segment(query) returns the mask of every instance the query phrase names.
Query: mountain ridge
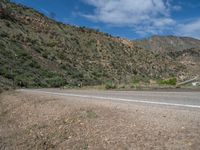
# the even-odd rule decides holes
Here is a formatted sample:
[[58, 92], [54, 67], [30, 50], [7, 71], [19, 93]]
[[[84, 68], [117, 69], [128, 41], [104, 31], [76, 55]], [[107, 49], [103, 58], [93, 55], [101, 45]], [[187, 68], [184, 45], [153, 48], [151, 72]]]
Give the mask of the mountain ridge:
[[[184, 54], [176, 54], [172, 51], [170, 55], [156, 52], [152, 50], [148, 50], [142, 47], [140, 42], [121, 38], [117, 38], [105, 33], [83, 27], [78, 27], [67, 25], [57, 22], [30, 8], [12, 3], [6, 0], [3, 0], [0, 9], [0, 36], [1, 34], [0, 43], [0, 85], [3, 87], [17, 86], [22, 87], [49, 87], [72, 86], [76, 86], [81, 84], [86, 85], [97, 85], [112, 81], [112, 82], [129, 84], [133, 82], [133, 80], [140, 80], [143, 82], [149, 82], [151, 79], [156, 80], [165, 78], [176, 77], [181, 80], [180, 75], [186, 77], [193, 75], [192, 71], [188, 71], [188, 66], [182, 63], [177, 57]], [[194, 51], [199, 55], [199, 51], [198, 49]], [[173, 58], [171, 55], [177, 56]], [[142, 41], [144, 45], [147, 44]]]
[[158, 52], [165, 52], [174, 50], [177, 51], [181, 51], [187, 49], [196, 48], [200, 48], [200, 40], [190, 37], [186, 37], [174, 36], [170, 35], [168, 36], [152, 36], [152, 37], [141, 40], [137, 40], [136, 42], [140, 47], [148, 50], [152, 50]]

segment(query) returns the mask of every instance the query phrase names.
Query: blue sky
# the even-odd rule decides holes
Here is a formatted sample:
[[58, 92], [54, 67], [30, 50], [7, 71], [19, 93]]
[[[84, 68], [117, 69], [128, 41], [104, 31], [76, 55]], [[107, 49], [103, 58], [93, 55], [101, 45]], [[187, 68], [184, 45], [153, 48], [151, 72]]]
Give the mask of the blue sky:
[[97, 29], [101, 31], [109, 33], [115, 36], [119, 36], [124, 38], [133, 39], [144, 38], [153, 35], [169, 35], [188, 36], [200, 39], [200, 0], [10, 0], [14, 2], [20, 3], [26, 6], [31, 7], [41, 12], [46, 15], [66, 24], [70, 24], [80, 26], [84, 26]]

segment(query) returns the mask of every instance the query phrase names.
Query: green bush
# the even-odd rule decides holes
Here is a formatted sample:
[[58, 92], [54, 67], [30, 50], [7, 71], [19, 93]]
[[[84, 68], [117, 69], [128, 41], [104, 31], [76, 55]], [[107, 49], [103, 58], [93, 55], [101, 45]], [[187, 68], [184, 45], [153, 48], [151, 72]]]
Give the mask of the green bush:
[[2, 38], [9, 37], [9, 34], [7, 32], [3, 32], [1, 33], [0, 34], [0, 35]]
[[83, 79], [83, 74], [80, 72], [76, 70], [71, 70], [70, 74], [72, 75], [72, 78], [77, 79]]
[[66, 64], [60, 64], [59, 67], [64, 70], [67, 70]]
[[134, 86], [135, 84], [139, 84], [140, 82], [140, 80], [138, 79], [134, 79], [133, 82]]
[[25, 76], [23, 75], [19, 75], [21, 76], [17, 76], [15, 79], [15, 85], [22, 87], [28, 87], [29, 83], [29, 79]]
[[172, 79], [162, 80], [158, 81], [159, 84], [164, 85], [176, 85], [177, 81], [177, 79], [175, 78], [170, 78]]
[[0, 68], [0, 75], [1, 75], [9, 79], [13, 79], [15, 75], [13, 68], [9, 67], [11, 68], [3, 66], [4, 67]]
[[47, 79], [47, 83], [48, 83], [50, 87], [60, 87], [66, 85], [66, 84], [65, 80], [60, 77], [57, 76], [49, 79]]
[[117, 87], [117, 85], [112, 81], [110, 81], [105, 84], [105, 89], [116, 89]]
[[47, 59], [48, 58], [48, 54], [49, 53], [45, 52], [41, 54], [43, 55], [42, 56]]
[[30, 65], [32, 68], [36, 68], [39, 69], [40, 67], [40, 66], [37, 62], [33, 61], [32, 62]]
[[43, 51], [44, 50], [40, 48], [36, 48], [35, 51], [39, 53], [42, 53]]
[[47, 43], [48, 48], [49, 47], [53, 47], [57, 45], [57, 43], [55, 42], [51, 42]]

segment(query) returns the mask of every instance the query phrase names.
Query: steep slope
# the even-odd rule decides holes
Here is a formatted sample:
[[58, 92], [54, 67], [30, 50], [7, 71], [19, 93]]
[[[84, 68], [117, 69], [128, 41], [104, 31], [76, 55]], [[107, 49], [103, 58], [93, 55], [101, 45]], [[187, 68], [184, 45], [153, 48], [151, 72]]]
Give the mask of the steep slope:
[[175, 76], [179, 77], [180, 74], [187, 75], [187, 71], [185, 66], [168, 56], [162, 54], [158, 54], [152, 51], [147, 51], [130, 42], [130, 41], [117, 38], [111, 36], [91, 29], [87, 29], [83, 27], [76, 27], [56, 22], [29, 8], [11, 3], [5, 0], [2, 0], [0, 7], [0, 85], [3, 87], [7, 86], [36, 87], [57, 87], [67, 85], [72, 86], [76, 86], [80, 84], [87, 85], [93, 85], [102, 84], [111, 80], [120, 83], [130, 83], [133, 79], [137, 79], [145, 81], [149, 81], [149, 79], [157, 79]]
[[[189, 74], [188, 74], [186, 78], [191, 79], [191, 77], [195, 76], [199, 76], [200, 74], [200, 48], [193, 48], [189, 49], [186, 49], [181, 51], [175, 52], [171, 52], [167, 54], [169, 55], [174, 59], [179, 62], [186, 67], [187, 70]], [[183, 76], [178, 76], [183, 79], [185, 78], [184, 74]]]

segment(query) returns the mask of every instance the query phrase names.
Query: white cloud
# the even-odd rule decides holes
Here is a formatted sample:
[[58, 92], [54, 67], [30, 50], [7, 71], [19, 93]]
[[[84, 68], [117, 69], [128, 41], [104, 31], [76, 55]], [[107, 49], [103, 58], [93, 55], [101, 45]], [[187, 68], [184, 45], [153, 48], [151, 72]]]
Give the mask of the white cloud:
[[181, 3], [174, 3], [174, 0], [81, 0], [85, 3], [94, 7], [93, 13], [87, 14], [81, 14], [85, 17], [96, 22], [102, 22], [109, 25], [116, 26], [128, 27], [132, 28], [134, 32], [141, 36], [156, 34], [170, 33], [175, 34], [181, 36], [188, 36], [200, 39], [200, 18], [186, 23], [181, 23], [173, 19], [170, 15], [175, 11], [180, 11], [184, 8], [181, 7], [186, 3], [179, 4]]
[[93, 14], [83, 14], [81, 15], [93, 21], [102, 22], [110, 25], [117, 26], [123, 26], [132, 27], [135, 31], [136, 33], [143, 34], [156, 34], [169, 29], [170, 27], [171, 26], [175, 24], [175, 22], [170, 16], [171, 11], [174, 10], [174, 6], [171, 6], [171, 0], [82, 0], [86, 3], [94, 7], [94, 11]]
[[178, 11], [182, 10], [182, 7], [178, 5], [174, 5], [172, 8], [173, 10]]
[[178, 25], [177, 28], [176, 34], [179, 35], [184, 36], [188, 36], [200, 39], [200, 18], [198, 19], [197, 19], [193, 21]]

